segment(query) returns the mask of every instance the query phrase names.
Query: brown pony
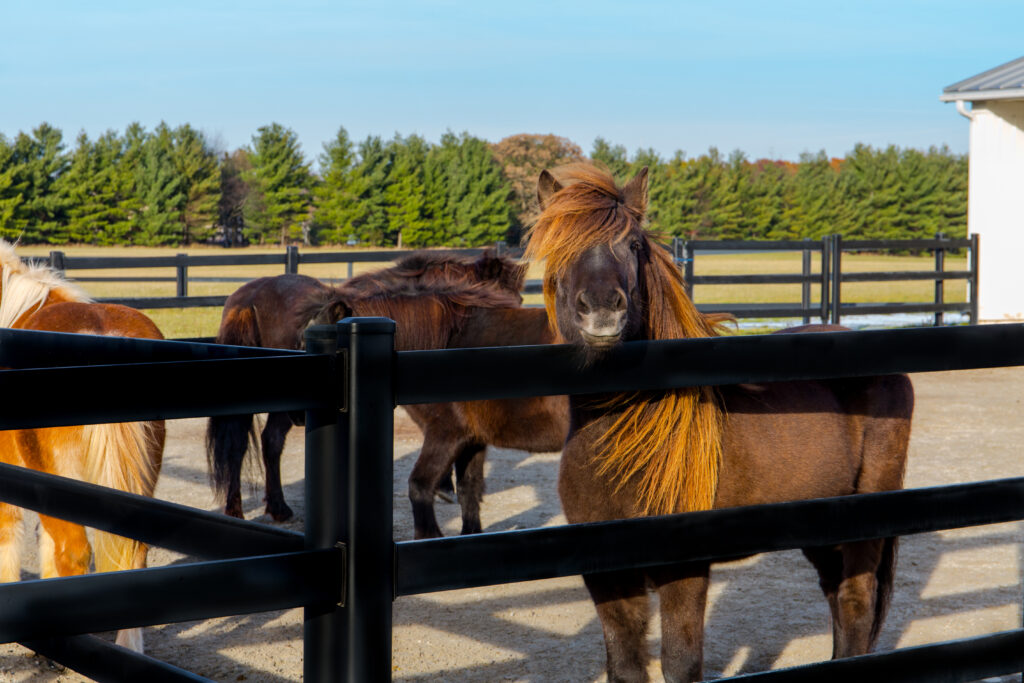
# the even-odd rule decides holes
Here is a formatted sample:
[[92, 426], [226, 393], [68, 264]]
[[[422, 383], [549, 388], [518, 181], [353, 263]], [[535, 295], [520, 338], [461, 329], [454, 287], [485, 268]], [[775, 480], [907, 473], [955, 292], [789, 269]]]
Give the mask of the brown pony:
[[[152, 496], [161, 464], [165, 433], [163, 421], [156, 421], [0, 431], [0, 461], [143, 495]], [[90, 303], [88, 298], [50, 269], [23, 264], [10, 244], [0, 240], [0, 326], [35, 330], [163, 339], [154, 323], [136, 310], [122, 306]], [[92, 554], [84, 527], [41, 514], [40, 557], [42, 578], [77, 575], [88, 571]], [[96, 570], [101, 571], [145, 568], [147, 547], [139, 542], [98, 531], [94, 534]], [[0, 502], [0, 580], [7, 582], [20, 580], [21, 560], [22, 509]], [[143, 647], [141, 628], [119, 631], [116, 642], [141, 652]]]
[[[883, 377], [680, 389], [570, 398], [570, 431], [560, 466], [559, 491], [567, 519], [574, 523], [898, 489], [902, 486], [913, 402], [912, 387], [905, 375]], [[595, 361], [623, 341], [715, 336], [717, 319], [700, 315], [684, 291], [678, 269], [642, 228], [647, 202], [646, 168], [621, 189], [606, 173], [588, 165], [565, 168], [562, 183], [546, 170], [540, 175], [538, 193], [543, 210], [530, 234], [527, 256], [546, 259], [544, 286], [546, 309], [559, 341], [577, 345], [585, 361]], [[666, 681], [693, 681], [701, 679], [704, 611], [709, 577], [709, 565], [689, 565], [584, 576], [604, 629], [609, 681], [646, 681], [647, 584], [659, 591], [662, 619], [662, 667]], [[833, 658], [867, 653], [876, 641], [888, 605], [896, 556], [896, 538], [804, 549], [817, 571], [833, 616]], [[812, 326], [790, 330], [838, 329]]]
[[[424, 433], [423, 446], [409, 478], [409, 495], [412, 505], [415, 539], [442, 537], [433, 506], [435, 494], [453, 466], [456, 470], [458, 497], [462, 518], [462, 535], [481, 532], [480, 507], [484, 490], [483, 472], [487, 445], [537, 452], [560, 451], [568, 429], [567, 403], [564, 395], [532, 398], [410, 405], [404, 408]], [[347, 316], [384, 316], [396, 321], [396, 350], [408, 350], [546, 344], [553, 340], [543, 309], [518, 308], [521, 276], [512, 292], [498, 278], [498, 287], [484, 282], [455, 285], [439, 285], [420, 291], [408, 291], [408, 285], [397, 282], [394, 292], [384, 289], [370, 297], [352, 297], [344, 286], [326, 297], [312, 298], [309, 304], [319, 308], [312, 321], [320, 323], [334, 321]]]
[[[354, 278], [335, 288], [305, 276], [289, 275], [256, 280], [240, 288], [226, 303], [217, 340], [222, 343], [299, 349], [305, 327], [316, 322], [334, 322], [350, 315], [384, 315], [398, 322], [396, 344], [401, 349], [443, 348], [453, 345], [492, 345], [516, 343], [545, 343], [551, 340], [543, 311], [518, 308], [524, 271], [517, 263], [489, 252], [471, 259], [444, 252], [419, 252], [399, 260], [395, 266]], [[433, 404], [406, 408], [424, 434], [424, 444], [410, 479], [417, 538], [441, 536], [433, 511], [433, 497], [454, 464], [459, 481], [464, 534], [480, 531], [479, 506], [483, 491], [483, 467], [486, 444], [537, 451], [560, 450], [567, 428], [564, 397], [505, 402], [487, 402], [474, 410], [470, 404]], [[242, 517], [240, 475], [245, 454], [257, 449], [252, 415], [211, 418], [206, 439], [216, 489], [226, 496], [226, 514]], [[283, 499], [279, 470], [285, 434], [298, 419], [283, 413], [271, 413], [259, 439], [266, 473], [266, 511], [276, 520], [288, 519], [292, 513]]]

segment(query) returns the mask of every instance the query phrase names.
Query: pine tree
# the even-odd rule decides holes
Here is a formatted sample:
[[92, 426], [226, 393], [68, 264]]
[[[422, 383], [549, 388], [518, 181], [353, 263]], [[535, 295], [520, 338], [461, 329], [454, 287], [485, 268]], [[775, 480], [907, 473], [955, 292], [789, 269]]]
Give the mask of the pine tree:
[[14, 240], [18, 238], [20, 231], [15, 219], [18, 207], [22, 201], [22, 195], [14, 189], [15, 176], [14, 151], [13, 147], [4, 136], [0, 133], [0, 237], [9, 240]]
[[351, 220], [355, 211], [356, 199], [352, 193], [352, 172], [356, 164], [356, 156], [354, 148], [345, 128], [340, 127], [335, 139], [324, 144], [324, 150], [319, 159], [321, 178], [314, 191], [316, 210], [314, 218], [314, 229], [317, 240], [332, 243], [342, 243], [355, 236], [351, 226]]
[[182, 213], [186, 200], [183, 178], [179, 174], [175, 166], [173, 156], [173, 134], [163, 121], [142, 145], [142, 154], [137, 173], [136, 187], [140, 204], [134, 243], [145, 245], [180, 245], [183, 228]]
[[449, 171], [448, 211], [453, 218], [450, 233], [449, 244], [456, 246], [476, 246], [507, 239], [513, 216], [512, 191], [510, 184], [503, 176], [499, 165], [485, 141], [463, 133], [460, 137], [453, 166]]
[[182, 190], [185, 196], [182, 208], [182, 228], [181, 243], [188, 244], [194, 241], [205, 241], [214, 234], [220, 196], [220, 172], [215, 154], [203, 135], [186, 123], [173, 131], [172, 159], [182, 185]]
[[13, 224], [24, 241], [29, 243], [48, 242], [54, 243], [61, 241], [57, 235], [66, 221], [68, 200], [55, 186], [58, 178], [68, 168], [68, 157], [64, 150], [61, 131], [44, 122], [32, 131], [32, 136], [19, 133], [13, 144], [12, 165], [12, 178], [9, 191], [22, 197], [14, 211]]
[[246, 236], [262, 243], [276, 239], [282, 244], [292, 239], [304, 238], [310, 223], [311, 194], [314, 179], [301, 151], [296, 133], [276, 123], [259, 128], [248, 155], [252, 166], [245, 178], [254, 191], [249, 194], [244, 211]]
[[424, 235], [428, 234], [432, 221], [427, 214], [426, 199], [426, 188], [424, 180], [424, 168], [430, 145], [422, 138], [414, 134], [404, 139], [398, 136], [390, 143], [392, 163], [389, 180], [384, 195], [389, 223], [389, 234], [395, 236], [396, 246], [427, 246], [419, 241]]
[[84, 133], [79, 135], [76, 148], [70, 158], [70, 166], [57, 182], [69, 199], [68, 218], [67, 224], [57, 236], [63, 241], [109, 245], [128, 243], [131, 227], [131, 218], [125, 202], [125, 193], [132, 188], [122, 186], [119, 166], [122, 162], [124, 142], [114, 131], [108, 131], [92, 143]]
[[220, 180], [221, 192], [218, 208], [219, 222], [224, 232], [223, 237], [225, 245], [234, 246], [244, 242], [244, 210], [252, 189], [245, 179], [252, 169], [246, 149], [239, 149], [229, 155], [225, 152], [220, 163]]
[[594, 141], [590, 157], [592, 161], [608, 169], [619, 184], [628, 180], [630, 172], [630, 165], [627, 158], [627, 149], [621, 145], [613, 146], [601, 137], [597, 137]]

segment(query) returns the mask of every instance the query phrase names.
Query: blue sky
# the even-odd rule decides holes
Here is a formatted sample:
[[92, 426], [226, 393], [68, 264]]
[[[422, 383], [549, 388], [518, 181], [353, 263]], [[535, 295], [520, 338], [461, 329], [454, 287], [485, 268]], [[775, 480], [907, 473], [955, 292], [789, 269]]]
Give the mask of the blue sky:
[[553, 133], [570, 138], [588, 152], [597, 135], [632, 150], [651, 147], [667, 158], [679, 149], [694, 157], [714, 145], [725, 153], [738, 148], [751, 157], [797, 159], [802, 152], [822, 150], [839, 157], [858, 143], [924, 148], [945, 144], [958, 153], [967, 151], [967, 121], [937, 99], [944, 86], [1024, 55], [1024, 3], [976, 1], [739, 2], [548, 1], [484, 2], [365, 2], [180, 0], [166, 3], [6, 0], [0, 7], [0, 132], [9, 138], [46, 120], [62, 129], [70, 144], [81, 129], [91, 136], [138, 121], [150, 129], [162, 120], [173, 126], [187, 122], [204, 131], [221, 150], [247, 145], [258, 127], [276, 121], [296, 131], [310, 160], [343, 125], [353, 139], [415, 133], [435, 142], [445, 130], [466, 131], [494, 142], [513, 133]]

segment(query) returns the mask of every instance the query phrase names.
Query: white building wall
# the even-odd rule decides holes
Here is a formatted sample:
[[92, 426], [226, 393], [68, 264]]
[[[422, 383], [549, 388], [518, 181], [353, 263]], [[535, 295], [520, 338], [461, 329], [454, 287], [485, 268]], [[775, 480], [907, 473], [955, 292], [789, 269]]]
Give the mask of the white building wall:
[[1024, 319], [1024, 100], [974, 102], [970, 127], [969, 181], [968, 192], [968, 231], [980, 235], [980, 264], [979, 315], [982, 320]]

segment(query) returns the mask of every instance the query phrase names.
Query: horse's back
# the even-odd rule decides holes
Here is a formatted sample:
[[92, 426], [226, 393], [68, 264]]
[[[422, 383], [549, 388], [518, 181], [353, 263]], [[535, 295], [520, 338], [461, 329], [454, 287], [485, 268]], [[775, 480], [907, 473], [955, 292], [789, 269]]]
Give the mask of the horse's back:
[[45, 306], [32, 314], [22, 325], [24, 329], [112, 336], [158, 339], [164, 338], [158, 327], [146, 316], [133, 308], [116, 304], [73, 302], [62, 302]]
[[905, 374], [875, 377], [730, 386], [721, 388], [726, 417], [723, 439], [723, 459], [715, 507], [724, 507], [842, 495], [901, 488], [913, 406], [913, 389]]

